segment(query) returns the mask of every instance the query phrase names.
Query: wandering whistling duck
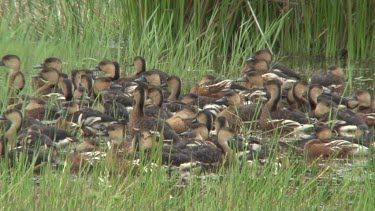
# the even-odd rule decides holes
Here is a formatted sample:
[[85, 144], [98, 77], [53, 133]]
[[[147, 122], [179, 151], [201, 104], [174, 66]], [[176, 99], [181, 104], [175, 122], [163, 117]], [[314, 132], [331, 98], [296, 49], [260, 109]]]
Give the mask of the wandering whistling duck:
[[0, 61], [0, 66], [5, 66], [10, 69], [10, 73], [8, 76], [7, 92], [7, 96], [9, 99], [8, 105], [10, 104], [14, 104], [16, 98], [20, 91], [24, 88], [25, 84], [25, 78], [23, 74], [20, 70], [20, 67], [21, 61], [19, 57], [15, 55], [12, 55], [8, 54], [10, 55], [5, 55]]
[[141, 56], [138, 56], [134, 58], [134, 63], [133, 63], [136, 69], [136, 73], [133, 76], [134, 79], [138, 78], [145, 74], [145, 73], [149, 72], [149, 74], [157, 74], [161, 82], [164, 83], [167, 79], [169, 76], [168, 74], [160, 70], [156, 69], [151, 69], [146, 71], [146, 62], [145, 58]]
[[62, 63], [61, 59], [54, 57], [48, 57], [50, 58], [46, 58], [43, 63], [40, 64], [33, 67], [34, 69], [38, 69], [53, 68], [57, 70], [58, 72], [62, 72], [63, 66], [63, 61]]
[[135, 106], [134, 104], [133, 110], [130, 116], [129, 125], [130, 128], [139, 128], [162, 132], [160, 131], [163, 131], [163, 137], [166, 139], [173, 139], [173, 141], [177, 142], [181, 141], [181, 139], [172, 128], [168, 123], [161, 119], [147, 117], [144, 112], [144, 106], [146, 97], [146, 93], [144, 88], [142, 86], [138, 86], [135, 90], [133, 94], [134, 94]]
[[307, 124], [308, 120], [305, 114], [301, 112], [296, 111], [285, 108], [279, 109], [277, 105], [281, 97], [281, 82], [278, 80], [272, 80], [267, 82], [265, 86], [267, 90], [270, 94], [270, 98], [263, 108], [260, 117], [260, 124], [262, 128], [266, 130], [270, 130], [275, 128], [279, 126], [288, 126], [282, 122], [285, 120], [292, 120], [297, 122], [301, 124]]
[[58, 112], [61, 116], [59, 121], [63, 121], [57, 125], [60, 127], [69, 128], [63, 124], [64, 122], [77, 124], [83, 132], [83, 135], [87, 136], [91, 136], [97, 134], [101, 130], [105, 129], [111, 122], [115, 122], [118, 120], [115, 118], [107, 115], [103, 113], [90, 108], [80, 108], [76, 102], [66, 102], [62, 104], [62, 109]]
[[253, 56], [249, 59], [247, 60], [264, 60], [270, 65], [270, 69], [274, 70], [273, 71], [273, 72], [281, 74], [285, 76], [287, 77], [285, 78], [292, 78], [298, 80], [300, 80], [301, 79], [299, 75], [294, 71], [285, 65], [277, 62], [271, 63], [273, 59], [273, 55], [271, 54], [270, 50], [266, 48], [267, 49], [262, 49], [258, 51], [255, 52]]
[[184, 95], [181, 97], [181, 102], [187, 105], [192, 106], [196, 106], [200, 108], [201, 110], [205, 105], [209, 104], [213, 104], [218, 99], [216, 98], [209, 97], [203, 96], [199, 96], [193, 93], [189, 93]]
[[243, 121], [253, 121], [258, 119], [260, 114], [261, 105], [255, 104], [243, 104], [242, 100], [239, 94], [238, 93], [233, 91], [228, 93], [221, 99], [215, 102], [220, 103], [225, 103], [228, 107], [222, 111], [217, 115], [217, 117], [224, 116], [229, 123], [229, 124], [232, 128], [239, 129]]
[[375, 101], [367, 90], [362, 90], [355, 92], [353, 98], [358, 102], [356, 106], [354, 107], [353, 111], [355, 111], [359, 116], [365, 120], [366, 124], [370, 127], [374, 127], [375, 125]]
[[328, 70], [322, 70], [318, 71], [311, 76], [310, 81], [311, 84], [318, 84], [333, 90], [333, 91], [338, 93], [341, 94], [344, 92], [346, 84], [345, 80], [345, 76], [343, 71], [342, 68], [336, 65], [335, 65], [328, 67]]
[[295, 82], [292, 87], [289, 91], [287, 96], [287, 100], [291, 107], [305, 112], [308, 111], [309, 102], [304, 96], [308, 89], [308, 84], [304, 81], [297, 81], [299, 82]]
[[190, 125], [191, 125], [192, 120], [195, 118], [196, 114], [195, 109], [190, 107], [187, 107], [177, 112], [171, 117], [166, 120], [166, 122], [170, 124], [171, 126], [175, 131], [177, 134], [184, 132], [188, 130]]
[[170, 76], [165, 83], [161, 84], [161, 87], [164, 87], [168, 86], [171, 90], [171, 92], [170, 93], [164, 92], [164, 96], [167, 96], [168, 93], [169, 95], [166, 101], [164, 101], [163, 106], [164, 107], [170, 111], [172, 112], [176, 112], [187, 106], [185, 102], [182, 102], [181, 91], [182, 84], [181, 79], [177, 76]]
[[308, 161], [319, 158], [319, 157], [326, 158], [333, 156], [336, 157], [345, 157], [351, 155], [365, 155], [369, 153], [369, 149], [364, 146], [350, 142], [350, 141], [338, 138], [332, 138], [332, 133], [329, 127], [325, 126], [320, 126], [316, 128], [316, 138], [310, 140], [305, 143], [304, 148], [304, 153]]
[[79, 141], [76, 137], [72, 136], [68, 131], [61, 129], [54, 127], [56, 126], [38, 125], [34, 124], [29, 127], [24, 129], [21, 133], [23, 133], [25, 137], [28, 133], [35, 133], [42, 134], [46, 136], [53, 142], [55, 147], [59, 149], [65, 147], [70, 144], [75, 142], [75, 143]]
[[[200, 140], [202, 137], [201, 133], [207, 134], [207, 128], [202, 124], [195, 124], [193, 133], [198, 140], [192, 141], [185, 141], [180, 143], [176, 145], [168, 146], [164, 146], [162, 150], [162, 162], [165, 164], [169, 164], [179, 166], [184, 163], [192, 162], [196, 161], [207, 164], [211, 165], [215, 165], [229, 162], [230, 164], [233, 160], [233, 150], [229, 147], [228, 142], [229, 140], [236, 139], [236, 140], [240, 138], [235, 131], [229, 128], [224, 127], [219, 131], [218, 136], [218, 145], [208, 141], [204, 141]], [[147, 149], [146, 146], [142, 148]]]
[[[71, 75], [71, 79], [73, 84], [75, 88], [75, 89], [80, 86], [84, 86], [88, 91], [90, 91], [92, 87], [93, 79], [95, 78], [94, 73], [93, 71], [86, 69], [74, 69], [76, 70], [72, 70]], [[87, 79], [85, 80], [91, 79], [88, 81], [91, 81], [91, 85], [87, 85], [87, 86], [82, 83], [89, 83], [87, 82], [81, 82], [82, 78], [81, 80], [82, 77], [87, 77]], [[91, 87], [86, 87], [89, 86]]]
[[250, 69], [245, 72], [245, 76], [241, 77], [234, 81], [239, 82], [244, 82], [244, 86], [250, 89], [253, 88], [261, 88], [265, 85], [263, 83], [264, 81], [262, 75], [263, 73], [256, 72], [254, 69]]
[[57, 115], [58, 110], [55, 106], [51, 105], [50, 105], [45, 101], [39, 98], [29, 98], [27, 103], [26, 104], [24, 112], [26, 117], [29, 117], [40, 120], [40, 121], [44, 120], [48, 120], [55, 119], [58, 117], [58, 113]]
[[162, 108], [163, 102], [163, 94], [161, 90], [161, 89], [155, 87], [153, 88], [149, 88], [147, 92], [147, 96], [151, 101], [152, 102], [146, 105], [145, 105], [144, 109], [145, 115], [158, 118], [167, 119], [171, 117], [172, 117], [172, 113], [167, 110], [163, 107]]
[[112, 61], [108, 60], [104, 60], [100, 62], [99, 63], [99, 64], [90, 70], [95, 71], [101, 71], [105, 73], [105, 77], [107, 77], [111, 78], [112, 81], [115, 81], [119, 79], [120, 77], [121, 72], [119, 63], [117, 62]]
[[16, 147], [17, 143], [17, 134], [20, 129], [22, 125], [23, 120], [23, 116], [21, 112], [15, 109], [10, 109], [6, 111], [0, 116], [0, 120], [7, 120], [11, 123], [9, 127], [0, 139], [2, 143], [0, 147], [4, 154], [5, 152], [5, 145], [7, 145], [7, 147], [8, 151], [9, 151]]
[[[40, 64], [33, 67], [33, 69], [47, 69], [51, 68], [55, 69], [60, 73], [62, 73], [63, 66], [63, 62], [58, 58], [54, 57], [50, 57], [46, 59], [45, 59], [43, 63]], [[31, 83], [33, 90], [36, 90], [43, 86], [46, 82], [46, 81], [41, 78], [33, 77]]]

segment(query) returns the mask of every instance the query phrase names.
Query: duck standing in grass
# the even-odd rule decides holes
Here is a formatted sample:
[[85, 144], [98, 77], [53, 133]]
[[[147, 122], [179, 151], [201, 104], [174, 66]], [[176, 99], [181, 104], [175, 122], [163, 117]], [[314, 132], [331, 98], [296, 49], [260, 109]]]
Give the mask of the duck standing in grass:
[[15, 99], [18, 98], [17, 96], [22, 89], [24, 88], [25, 84], [25, 79], [24, 75], [20, 70], [20, 66], [21, 62], [20, 58], [16, 55], [11, 55], [11, 54], [4, 56], [0, 61], [0, 66], [4, 66], [10, 69], [10, 73], [8, 77], [7, 90], [7, 97], [9, 98], [8, 105], [13, 104], [15, 103]]

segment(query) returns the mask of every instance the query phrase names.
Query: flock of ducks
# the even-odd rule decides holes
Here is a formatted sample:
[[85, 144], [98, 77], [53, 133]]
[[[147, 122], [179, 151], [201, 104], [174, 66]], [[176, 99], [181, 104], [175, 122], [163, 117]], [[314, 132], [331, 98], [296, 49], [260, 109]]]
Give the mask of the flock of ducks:
[[[373, 132], [375, 124], [375, 98], [366, 90], [355, 91], [349, 98], [341, 96], [347, 86], [343, 69], [336, 65], [314, 73], [308, 82], [302, 79], [300, 75], [284, 65], [272, 61], [272, 55], [268, 49], [263, 49], [256, 52], [247, 60], [242, 71], [243, 77], [233, 80], [221, 80], [212, 75], [204, 75], [198, 83], [186, 94], [181, 93], [182, 79], [157, 69], [146, 70], [146, 60], [140, 56], [134, 57], [135, 74], [124, 73], [117, 62], [103, 59], [95, 68], [73, 70], [69, 75], [64, 72], [62, 60], [54, 57], [47, 58], [43, 63], [34, 67], [39, 72], [31, 77], [31, 85], [34, 95], [28, 96], [19, 94], [25, 87], [25, 75], [20, 71], [21, 61], [17, 55], [5, 55], [0, 61], [0, 65], [9, 70], [6, 104], [7, 108], [1, 115], [1, 127], [5, 129], [0, 140], [0, 155], [3, 161], [9, 161], [13, 166], [21, 156], [34, 165], [58, 161], [61, 153], [70, 146], [74, 148], [73, 152], [68, 152], [66, 161], [72, 169], [98, 164], [98, 157], [104, 159], [106, 164], [113, 166], [120, 171], [128, 170], [141, 155], [149, 159], [156, 157], [163, 164], [171, 166], [182, 166], [186, 163], [198, 163], [210, 166], [226, 165], [232, 163], [251, 163], [255, 161], [264, 163], [271, 154], [286, 146], [309, 161], [321, 158], [366, 155], [373, 146]], [[277, 141], [277, 147], [270, 147], [276, 144], [254, 136], [245, 137], [240, 134], [246, 134], [255, 129], [295, 137], [293, 141]], [[103, 146], [103, 139], [109, 140], [107, 145]]]

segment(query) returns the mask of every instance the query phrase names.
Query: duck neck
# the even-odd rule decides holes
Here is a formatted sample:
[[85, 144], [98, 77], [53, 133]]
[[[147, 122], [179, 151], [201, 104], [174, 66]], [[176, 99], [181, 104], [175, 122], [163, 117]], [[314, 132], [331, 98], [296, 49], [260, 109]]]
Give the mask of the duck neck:
[[135, 113], [133, 114], [140, 117], [144, 116], [144, 95], [141, 95], [139, 100], [137, 100], [135, 106], [134, 105], [134, 109], [135, 110], [131, 111]]
[[229, 146], [227, 140], [223, 140], [219, 138], [218, 142], [220, 146], [224, 152], [225, 154], [230, 155], [234, 152], [233, 151]]
[[274, 111], [277, 110], [277, 105], [281, 97], [281, 88], [277, 86], [278, 87], [274, 87], [276, 88], [270, 90], [270, 92], [271, 96], [269, 100], [266, 104], [266, 105], [270, 111]]
[[5, 132], [4, 136], [5, 138], [8, 142], [8, 145], [12, 148], [7, 148], [10, 149], [16, 147], [16, 139], [17, 133], [19, 130], [22, 124], [22, 119], [18, 119], [15, 121], [11, 121], [11, 125], [9, 129]]
[[58, 87], [58, 88], [62, 89], [64, 97], [65, 97], [66, 101], [71, 101], [73, 98], [73, 85], [71, 80], [67, 78], [64, 78], [63, 80], [59, 82]]
[[179, 84], [174, 86], [172, 89], [170, 96], [169, 95], [168, 100], [172, 101], [176, 100], [180, 97], [181, 91], [181, 85], [179, 82]]
[[120, 66], [118, 62], [113, 62], [114, 66], [115, 66], [115, 70], [114, 74], [112, 78], [114, 80], [118, 80], [120, 77]]

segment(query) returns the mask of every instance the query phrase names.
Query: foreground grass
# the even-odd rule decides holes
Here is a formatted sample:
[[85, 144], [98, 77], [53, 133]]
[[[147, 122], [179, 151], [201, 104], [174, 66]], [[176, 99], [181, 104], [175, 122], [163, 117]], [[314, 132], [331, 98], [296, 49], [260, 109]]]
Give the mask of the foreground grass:
[[1, 198], [1, 210], [51, 209], [58, 210], [114, 210], [122, 210], [126, 209], [139, 210], [153, 210], [157, 209], [170, 210], [190, 209], [199, 210], [307, 210], [313, 209], [364, 210], [373, 210], [375, 205], [371, 202], [374, 195], [372, 188], [374, 184], [374, 167], [369, 163], [363, 165], [353, 165], [349, 172], [338, 175], [327, 166], [321, 169], [307, 166], [301, 162], [294, 162], [276, 172], [273, 165], [268, 165], [258, 174], [255, 168], [242, 169], [241, 172], [238, 168], [222, 169], [217, 175], [205, 175], [191, 176], [187, 186], [181, 186], [181, 180], [175, 175], [168, 176], [167, 171], [161, 168], [156, 168], [151, 172], [141, 171], [139, 175], [133, 176], [129, 174], [121, 177], [107, 175], [103, 168], [94, 169], [92, 173], [72, 174], [67, 171], [56, 171], [46, 167], [40, 175], [34, 176], [32, 169], [21, 169], [9, 172], [3, 171], [0, 176]]
[[[299, 40], [302, 35], [323, 45], [329, 41], [320, 42], [320, 37], [324, 37], [326, 31], [316, 29], [312, 38], [309, 31], [298, 36], [297, 30], [288, 43], [286, 37], [290, 35], [291, 23], [286, 21], [292, 13], [284, 13], [272, 19], [265, 18], [261, 23], [265, 37], [259, 35], [253, 19], [249, 18], [249, 13], [241, 13], [236, 15], [239, 24], [218, 28], [218, 24], [227, 26], [226, 17], [235, 9], [225, 10], [213, 7], [205, 23], [201, 22], [203, 14], [195, 4], [196, 10], [189, 23], [184, 22], [183, 8], [177, 11], [166, 13], [167, 5], [154, 6], [144, 5], [144, 13], [135, 5], [119, 5], [121, 1], [112, 1], [108, 4], [71, 4], [62, 2], [58, 4], [48, 1], [40, 1], [34, 4], [30, 1], [29, 6], [33, 13], [22, 7], [26, 11], [20, 11], [16, 3], [11, 5], [8, 13], [2, 13], [0, 24], [0, 54], [18, 54], [22, 60], [22, 70], [28, 78], [36, 72], [31, 67], [42, 62], [46, 57], [53, 56], [60, 57], [65, 62], [64, 72], [69, 73], [72, 69], [93, 67], [103, 58], [113, 59], [120, 62], [124, 70], [124, 75], [134, 71], [124, 65], [131, 63], [134, 56], [145, 55], [149, 68], [159, 68], [173, 74], [182, 76], [185, 91], [205, 73], [212, 73], [224, 77], [239, 77], [243, 62], [253, 51], [266, 46], [265, 40], [270, 43], [271, 47], [287, 45], [293, 46], [293, 41], [298, 41], [299, 46], [303, 46], [305, 40]], [[109, 176], [107, 171], [101, 164], [90, 173], [72, 173], [65, 169], [44, 168], [40, 174], [34, 174], [33, 170], [20, 165], [12, 169], [0, 161], [0, 210], [28, 210], [33, 209], [54, 210], [141, 210], [180, 210], [184, 209], [207, 210], [307, 210], [315, 209], [360, 210], [375, 210], [373, 202], [374, 166], [371, 161], [345, 168], [343, 173], [339, 174], [328, 165], [322, 168], [312, 167], [299, 160], [295, 160], [288, 156], [289, 164], [284, 164], [283, 168], [275, 173], [274, 165], [267, 165], [261, 173], [254, 169], [223, 169], [215, 175], [199, 174], [189, 177], [189, 183], [186, 187], [175, 172], [170, 176], [164, 168], [157, 168], [150, 172], [141, 171], [140, 175]], [[293, 61], [289, 62], [282, 55], [278, 55], [278, 60], [284, 61], [308, 78], [312, 70], [323, 68], [338, 61], [316, 61], [299, 64]], [[346, 71], [349, 78], [363, 76], [373, 78], [373, 72], [357, 68], [368, 66], [350, 61]], [[307, 48], [305, 54], [320, 53], [322, 46]], [[333, 55], [333, 49], [340, 49], [334, 40], [328, 51], [322, 54]], [[374, 87], [374, 81], [361, 84], [349, 84], [355, 87]], [[1, 68], [0, 83], [6, 84], [6, 70]], [[372, 53], [373, 36], [369, 34], [366, 38], [370, 40], [367, 50]], [[367, 44], [360, 44], [355, 52], [362, 52], [361, 55], [369, 55], [362, 49]], [[33, 94], [28, 83], [23, 93]], [[265, 5], [253, 6], [257, 12]], [[0, 86], [0, 92], [5, 94], [5, 86]], [[280, 36], [284, 37], [285, 45], [280, 40]], [[294, 49], [281, 50], [288, 53]], [[328, 31], [332, 38], [334, 32]], [[333, 18], [330, 25], [335, 25]], [[133, 17], [141, 17], [142, 21]]]
[[0, 175], [1, 210], [26, 210], [30, 209], [79, 210], [122, 210], [126, 209], [137, 210], [143, 209], [150, 210], [181, 210], [185, 209], [202, 210], [311, 210], [319, 209], [356, 210], [373, 210], [375, 205], [371, 203], [374, 196], [372, 189], [374, 182], [374, 166], [368, 163], [364, 166], [352, 166], [350, 171], [339, 175], [327, 166], [321, 169], [309, 167], [300, 162], [293, 162], [276, 172], [273, 165], [266, 165], [262, 171], [257, 173], [256, 168], [245, 168], [241, 170], [237, 168], [222, 169], [217, 175], [191, 175], [187, 186], [181, 186], [181, 179], [174, 174], [169, 176], [164, 168], [156, 168], [151, 172], [142, 172], [137, 176], [128, 175], [121, 177], [113, 176], [109, 177], [101, 167], [94, 169], [92, 173], [72, 174], [67, 171], [57, 171], [46, 167], [40, 175], [34, 176], [32, 169], [20, 169], [11, 172], [3, 171]]

